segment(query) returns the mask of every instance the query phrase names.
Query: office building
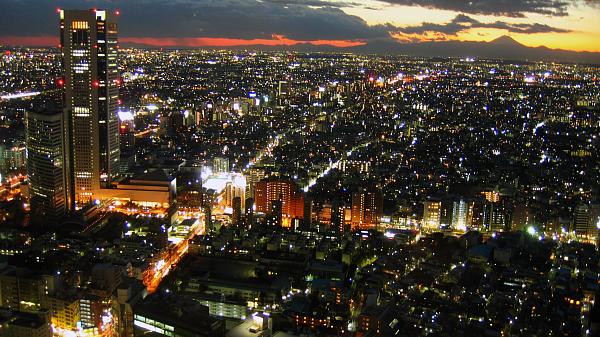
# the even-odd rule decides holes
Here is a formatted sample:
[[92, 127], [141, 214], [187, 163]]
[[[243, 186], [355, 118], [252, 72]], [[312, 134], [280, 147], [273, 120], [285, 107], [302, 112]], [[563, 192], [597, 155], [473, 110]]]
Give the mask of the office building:
[[225, 203], [226, 207], [233, 207], [233, 200], [237, 197], [241, 198], [241, 208], [244, 208], [245, 204], [245, 192], [246, 182], [241, 178], [237, 178], [232, 182], [227, 182], [225, 188]]
[[67, 133], [66, 147], [69, 160], [69, 187], [76, 203], [80, 206], [94, 200], [96, 195], [101, 188], [108, 188], [118, 175], [120, 158], [118, 118], [116, 113], [120, 80], [118, 76], [117, 27], [114, 16], [106, 10], [60, 10], [60, 25], [61, 29], [60, 44], [62, 49], [64, 78], [64, 105], [66, 117]]
[[265, 171], [259, 168], [250, 168], [245, 172], [246, 182], [246, 198], [255, 198], [255, 191], [257, 183], [265, 178]]
[[32, 220], [41, 219], [47, 224], [55, 224], [65, 215], [68, 209], [68, 195], [67, 190], [64, 151], [63, 122], [63, 114], [59, 112], [26, 112], [27, 173], [30, 184]]
[[427, 229], [433, 230], [437, 230], [439, 228], [441, 219], [441, 201], [423, 201], [424, 208], [422, 226]]

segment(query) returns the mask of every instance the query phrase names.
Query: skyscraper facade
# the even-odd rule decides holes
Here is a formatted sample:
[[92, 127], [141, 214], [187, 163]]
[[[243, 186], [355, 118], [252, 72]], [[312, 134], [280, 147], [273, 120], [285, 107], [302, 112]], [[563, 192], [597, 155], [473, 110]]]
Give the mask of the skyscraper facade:
[[471, 226], [473, 215], [473, 203], [461, 199], [453, 202], [452, 219], [452, 227], [459, 230], [465, 230]]
[[42, 220], [48, 224], [54, 224], [66, 213], [68, 205], [68, 195], [65, 182], [66, 178], [64, 151], [64, 131], [63, 115], [61, 111], [49, 112], [28, 112], [26, 114], [27, 172], [30, 185], [32, 220]]
[[383, 198], [380, 190], [376, 188], [370, 188], [372, 189], [360, 190], [352, 194], [352, 207], [351, 211], [352, 223], [352, 229], [366, 229], [373, 228], [380, 224], [383, 207]]
[[264, 170], [259, 168], [250, 168], [245, 172], [246, 182], [246, 198], [255, 198], [255, 194], [256, 184], [260, 181], [265, 178], [266, 174]]
[[66, 146], [68, 161], [68, 184], [75, 202], [80, 205], [92, 201], [100, 188], [108, 188], [118, 175], [120, 154], [117, 111], [119, 78], [118, 67], [117, 25], [112, 14], [102, 10], [60, 10], [61, 43], [64, 75], [64, 100], [66, 132], [67, 136]]

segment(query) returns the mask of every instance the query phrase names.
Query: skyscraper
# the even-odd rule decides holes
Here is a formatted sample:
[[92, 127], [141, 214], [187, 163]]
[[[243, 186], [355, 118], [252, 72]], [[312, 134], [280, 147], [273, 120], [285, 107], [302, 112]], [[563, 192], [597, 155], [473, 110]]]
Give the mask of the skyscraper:
[[225, 188], [225, 203], [226, 207], [233, 207], [233, 202], [236, 197], [240, 197], [241, 199], [240, 207], [243, 209], [245, 206], [245, 192], [246, 182], [243, 177], [236, 177], [233, 182], [227, 182]]
[[64, 156], [63, 115], [60, 111], [53, 112], [26, 112], [27, 172], [30, 183], [32, 217], [33, 221], [42, 219], [48, 224], [56, 223], [66, 213], [68, 205], [68, 198], [65, 181], [66, 177]]
[[108, 188], [118, 175], [119, 165], [119, 140], [118, 119], [116, 113], [120, 80], [118, 76], [117, 25], [112, 14], [103, 10], [60, 10], [61, 42], [64, 76], [64, 100], [66, 132], [67, 136], [66, 146], [68, 162], [68, 186], [75, 201], [79, 205], [92, 201], [100, 188]]

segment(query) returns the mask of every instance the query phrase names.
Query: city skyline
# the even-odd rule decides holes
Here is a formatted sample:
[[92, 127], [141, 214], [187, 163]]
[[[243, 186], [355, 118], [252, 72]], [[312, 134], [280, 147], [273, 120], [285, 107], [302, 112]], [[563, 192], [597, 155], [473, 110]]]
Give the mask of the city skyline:
[[[487, 42], [506, 35], [529, 47], [545, 46], [549, 48], [576, 51], [600, 52], [600, 29], [597, 23], [600, 19], [599, 2], [594, 0], [489, 1], [373, 0], [359, 2], [334, 0], [278, 0], [244, 1], [238, 0], [216, 1], [207, 0], [163, 2], [157, 1], [90, 1], [83, 3], [69, 0], [35, 3], [25, 0], [14, 1], [2, 0], [0, 4], [7, 14], [0, 24], [0, 43], [12, 45], [57, 45], [56, 34], [49, 34], [57, 19], [50, 14], [58, 8], [73, 8], [86, 9], [94, 7], [120, 12], [123, 19], [121, 43], [152, 47], [271, 47], [286, 48], [305, 45], [315, 48], [331, 48], [342, 51], [360, 47], [381, 52], [390, 44], [455, 41], [468, 41]], [[19, 21], [19, 17], [29, 17], [28, 21]]]
[[[448, 25], [416, 21], [411, 28], [383, 24], [362, 26], [379, 31], [351, 30], [353, 23], [311, 21], [309, 11], [340, 13], [351, 8], [374, 11], [384, 2], [353, 3], [328, 0], [257, 0], [255, 5], [294, 13], [276, 26], [268, 14], [249, 10], [250, 1], [214, 0], [211, 6], [232, 9], [233, 22], [210, 12], [199, 16], [211, 26], [199, 32], [197, 21], [175, 20], [165, 7], [182, 9], [181, 18], [193, 16], [191, 1], [179, 0], [158, 6], [155, 0], [143, 1], [150, 8], [124, 8], [147, 22], [106, 6], [78, 10], [70, 0], [50, 14], [61, 44], [49, 47], [0, 46], [0, 333], [12, 337], [132, 337], [149, 335], [171, 337], [273, 337], [600, 336], [600, 53], [581, 53], [528, 47], [503, 34], [489, 42], [425, 41], [430, 31], [441, 40], [476, 29], [565, 34], [567, 29], [540, 23], [508, 22], [536, 15], [567, 18], [574, 3], [564, 0], [488, 1], [459, 2], [444, 0], [385, 0], [389, 3], [453, 11]], [[234, 50], [206, 48], [140, 48], [120, 44], [123, 31], [160, 35], [160, 43], [225, 41], [240, 48]], [[46, 13], [39, 20], [28, 16], [23, 35], [45, 26]], [[247, 31], [238, 30], [251, 19], [260, 20]], [[291, 29], [274, 36], [271, 28]], [[488, 23], [480, 15], [500, 18]]]

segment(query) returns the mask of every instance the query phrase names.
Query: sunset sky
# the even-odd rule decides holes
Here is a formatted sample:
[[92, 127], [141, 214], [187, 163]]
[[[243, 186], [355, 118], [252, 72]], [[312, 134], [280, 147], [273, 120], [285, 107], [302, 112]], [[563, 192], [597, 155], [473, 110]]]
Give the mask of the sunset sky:
[[37, 0], [0, 0], [0, 43], [14, 45], [55, 45], [58, 41], [58, 23], [57, 8], [70, 9], [101, 8], [120, 11], [120, 42], [162, 47], [185, 46], [207, 46], [222, 47], [252, 45], [289, 46], [301, 43], [332, 46], [341, 48], [368, 44], [374, 41], [393, 41], [397, 43], [452, 40], [473, 41], [489, 41], [506, 34], [528, 46], [540, 46], [579, 51], [600, 51], [600, 0], [478, 0], [466, 1], [444, 0], [187, 0], [102, 0], [98, 1], [74, 0], [55, 1]]

